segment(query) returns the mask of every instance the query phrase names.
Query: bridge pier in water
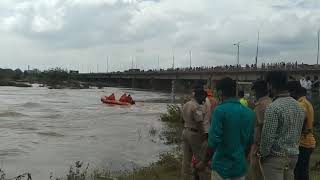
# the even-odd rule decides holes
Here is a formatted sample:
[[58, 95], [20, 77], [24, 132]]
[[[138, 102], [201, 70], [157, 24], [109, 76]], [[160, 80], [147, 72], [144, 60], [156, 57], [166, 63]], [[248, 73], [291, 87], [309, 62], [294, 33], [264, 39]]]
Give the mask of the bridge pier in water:
[[175, 80], [172, 80], [171, 83], [171, 97], [172, 99], [171, 100], [173, 104], [175, 101], [175, 87], [176, 89], [175, 84]]
[[131, 83], [131, 88], [134, 89], [135, 87], [135, 78], [132, 78]]

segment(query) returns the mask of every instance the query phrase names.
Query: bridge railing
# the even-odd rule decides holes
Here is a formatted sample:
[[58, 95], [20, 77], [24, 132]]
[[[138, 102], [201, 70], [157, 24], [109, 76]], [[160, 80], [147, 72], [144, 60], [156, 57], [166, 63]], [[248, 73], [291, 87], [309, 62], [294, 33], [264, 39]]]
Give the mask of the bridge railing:
[[203, 74], [212, 73], [236, 73], [257, 72], [265, 72], [275, 70], [285, 70], [290, 72], [291, 71], [309, 71], [320, 70], [320, 66], [316, 65], [308, 66], [300, 66], [302, 65], [295, 67], [290, 66], [288, 67], [284, 66], [284, 67], [280, 66], [260, 67], [259, 68], [253, 67], [237, 67], [225, 68], [221, 67], [217, 68], [218, 67], [212, 68], [181, 68], [162, 70], [137, 71], [133, 72], [122, 72], [100, 73], [82, 73], [82, 75], [98, 74], [109, 75], [133, 75], [162, 74], [190, 74], [199, 73]]

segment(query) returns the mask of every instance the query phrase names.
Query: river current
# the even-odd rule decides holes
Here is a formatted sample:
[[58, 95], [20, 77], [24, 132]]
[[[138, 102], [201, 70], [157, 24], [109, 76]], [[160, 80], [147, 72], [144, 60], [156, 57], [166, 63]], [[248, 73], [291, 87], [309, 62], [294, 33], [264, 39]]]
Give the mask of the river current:
[[[162, 125], [158, 120], [161, 113], [166, 112], [166, 104], [161, 102], [169, 98], [169, 94], [156, 92], [138, 91], [127, 89], [110, 88], [100, 89], [72, 90], [51, 90], [35, 86], [31, 88], [0, 87], [0, 168], [4, 169], [8, 178], [29, 171], [34, 179], [49, 179], [50, 173], [57, 177], [67, 174], [70, 165], [79, 160], [90, 164], [90, 168], [105, 167], [116, 170], [128, 167], [133, 163], [140, 167], [157, 159], [159, 153], [166, 151], [170, 148], [162, 144], [158, 138], [150, 136], [150, 129], [161, 129]], [[135, 106], [127, 107], [106, 105], [100, 102], [100, 96], [111, 94], [114, 91], [118, 98], [124, 92], [130, 93], [137, 102]]]

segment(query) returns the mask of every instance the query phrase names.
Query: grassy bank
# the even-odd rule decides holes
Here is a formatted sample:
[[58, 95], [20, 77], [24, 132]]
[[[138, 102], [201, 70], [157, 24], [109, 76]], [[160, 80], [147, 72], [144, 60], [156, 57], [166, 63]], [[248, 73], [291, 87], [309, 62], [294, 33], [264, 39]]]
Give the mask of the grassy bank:
[[157, 162], [150, 164], [149, 166], [137, 169], [133, 169], [132, 171], [124, 171], [114, 173], [119, 175], [114, 175], [113, 177], [107, 172], [106, 174], [102, 175], [96, 175], [94, 180], [110, 180], [114, 179], [121, 180], [176, 180], [179, 178], [181, 161], [181, 156], [176, 156], [176, 154], [172, 153], [165, 153], [167, 154], [162, 154]]
[[[181, 170], [181, 156], [177, 156], [173, 154], [169, 153], [162, 155], [162, 156], [159, 161], [148, 166], [144, 168], [139, 169], [135, 169], [130, 172], [121, 172], [123, 173], [115, 178], [115, 179], [120, 180], [178, 180]], [[310, 171], [310, 180], [319, 180], [320, 178], [320, 169], [314, 169]], [[311, 166], [312, 164], [313, 166], [315, 162], [320, 159], [320, 149], [318, 149], [312, 156]], [[97, 176], [95, 180], [111, 180], [114, 179], [109, 177], [111, 176]]]

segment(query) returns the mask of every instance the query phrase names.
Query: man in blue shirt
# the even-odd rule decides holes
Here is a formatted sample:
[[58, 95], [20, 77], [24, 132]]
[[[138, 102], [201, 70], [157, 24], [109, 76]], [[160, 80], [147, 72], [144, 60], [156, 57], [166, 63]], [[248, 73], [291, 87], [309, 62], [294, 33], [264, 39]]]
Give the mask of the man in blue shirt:
[[[242, 105], [236, 97], [236, 83], [230, 78], [224, 78], [217, 83], [217, 90], [221, 92], [222, 103], [217, 106], [212, 116], [212, 123], [209, 132], [208, 145], [211, 150], [215, 151], [212, 160], [212, 180], [221, 180], [225, 179], [232, 180], [244, 180], [247, 170], [247, 157], [250, 147], [253, 142], [255, 116], [254, 112], [248, 108]], [[204, 159], [204, 164], [208, 160]]]

